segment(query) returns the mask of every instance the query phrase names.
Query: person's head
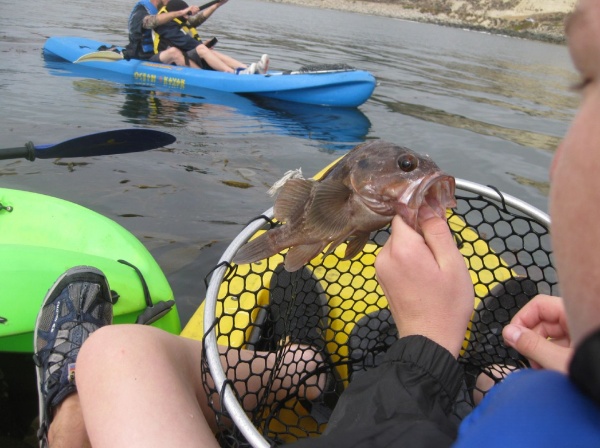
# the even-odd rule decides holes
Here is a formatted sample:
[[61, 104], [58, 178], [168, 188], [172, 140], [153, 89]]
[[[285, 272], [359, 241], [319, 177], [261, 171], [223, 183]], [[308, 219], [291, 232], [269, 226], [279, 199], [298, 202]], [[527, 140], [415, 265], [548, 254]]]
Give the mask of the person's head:
[[166, 0], [166, 8], [168, 12], [180, 11], [184, 9], [188, 8], [189, 5], [184, 1], [182, 0]]
[[592, 331], [600, 328], [600, 111], [600, 0], [579, 0], [574, 12], [567, 21], [566, 30], [570, 53], [574, 64], [581, 77], [580, 89], [582, 97], [578, 112], [556, 153], [551, 170], [550, 214], [552, 221], [552, 239], [562, 296], [564, 297], [572, 340], [576, 345]]

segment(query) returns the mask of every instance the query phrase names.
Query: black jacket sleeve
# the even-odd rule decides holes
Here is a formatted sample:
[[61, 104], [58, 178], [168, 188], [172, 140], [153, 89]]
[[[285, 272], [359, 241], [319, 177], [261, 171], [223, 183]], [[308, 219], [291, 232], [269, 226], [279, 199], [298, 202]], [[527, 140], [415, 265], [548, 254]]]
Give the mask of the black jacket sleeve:
[[422, 447], [441, 447], [450, 446], [456, 437], [459, 420], [453, 414], [454, 404], [464, 382], [463, 372], [457, 361], [448, 351], [432, 341], [422, 336], [408, 336], [400, 339], [392, 345], [381, 365], [365, 373], [352, 382], [342, 395], [332, 415], [325, 433], [318, 438], [306, 439], [296, 443], [293, 447], [387, 447], [391, 446]]
[[597, 330], [585, 339], [576, 350], [569, 366], [569, 372], [571, 380], [588, 396], [598, 404], [600, 405], [600, 357], [597, 355], [600, 354], [600, 330]]

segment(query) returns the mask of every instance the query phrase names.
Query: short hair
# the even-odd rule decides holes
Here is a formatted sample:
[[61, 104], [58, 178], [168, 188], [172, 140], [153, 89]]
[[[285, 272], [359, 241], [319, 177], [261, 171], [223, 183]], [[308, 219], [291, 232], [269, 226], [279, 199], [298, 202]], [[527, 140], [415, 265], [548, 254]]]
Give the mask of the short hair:
[[183, 0], [170, 0], [167, 4], [165, 9], [169, 12], [179, 11], [188, 8], [189, 5]]

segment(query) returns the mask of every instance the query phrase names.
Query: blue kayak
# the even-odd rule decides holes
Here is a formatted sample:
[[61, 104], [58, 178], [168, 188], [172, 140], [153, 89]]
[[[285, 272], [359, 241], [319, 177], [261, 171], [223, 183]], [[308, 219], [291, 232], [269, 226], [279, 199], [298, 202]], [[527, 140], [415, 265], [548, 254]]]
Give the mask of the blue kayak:
[[266, 75], [238, 75], [208, 70], [202, 70], [138, 60], [125, 60], [118, 52], [99, 49], [110, 48], [111, 44], [78, 37], [58, 36], [49, 38], [44, 45], [44, 54], [48, 56], [93, 68], [94, 77], [101, 79], [108, 74], [120, 74], [128, 83], [193, 94], [197, 88], [240, 94], [254, 95], [299, 103], [337, 107], [356, 107], [364, 103], [373, 93], [376, 83], [374, 76], [369, 72], [345, 66], [308, 67], [292, 72], [269, 71]]

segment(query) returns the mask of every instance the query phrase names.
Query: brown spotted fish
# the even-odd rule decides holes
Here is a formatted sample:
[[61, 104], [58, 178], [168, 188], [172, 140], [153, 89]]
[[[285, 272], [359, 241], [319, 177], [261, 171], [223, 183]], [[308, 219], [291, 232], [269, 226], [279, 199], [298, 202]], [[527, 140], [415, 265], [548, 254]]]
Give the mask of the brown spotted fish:
[[439, 217], [445, 217], [446, 208], [455, 207], [455, 179], [441, 171], [429, 156], [420, 155], [407, 148], [382, 141], [375, 141], [357, 146], [326, 172], [320, 180], [293, 178], [286, 181], [279, 191], [274, 206], [274, 218], [284, 224], [266, 232], [242, 246], [232, 261], [238, 264], [251, 263], [272, 256], [287, 248], [291, 248], [285, 257], [285, 270], [292, 272], [299, 269], [329, 246], [327, 253], [331, 253], [340, 244], [348, 242], [344, 258], [350, 259], [359, 253], [368, 241], [371, 233], [390, 223], [394, 215], [399, 214], [407, 224], [417, 229], [418, 210], [423, 203], [428, 203]]

